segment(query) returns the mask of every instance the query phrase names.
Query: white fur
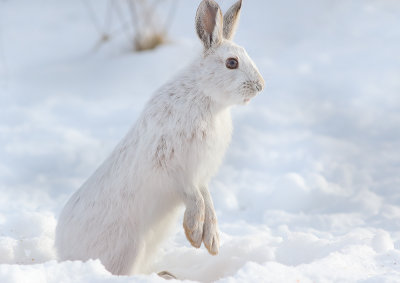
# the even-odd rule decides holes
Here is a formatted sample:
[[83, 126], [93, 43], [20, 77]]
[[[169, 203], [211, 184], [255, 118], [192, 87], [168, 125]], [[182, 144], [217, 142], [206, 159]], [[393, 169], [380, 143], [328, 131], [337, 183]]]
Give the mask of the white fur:
[[[216, 174], [231, 138], [232, 126], [230, 108], [236, 104], [244, 104], [264, 87], [264, 81], [244, 49], [227, 40], [222, 38], [222, 21], [218, 20], [210, 36], [220, 38], [212, 42], [204, 42], [205, 48], [204, 53], [182, 72], [153, 95], [136, 123], [107, 159], [70, 199], [60, 215], [56, 233], [56, 246], [60, 260], [87, 260], [91, 258], [99, 258], [108, 270], [115, 274], [129, 274], [146, 272], [153, 255], [175, 218], [181, 203], [186, 207], [183, 224], [187, 237], [194, 247], [199, 247], [203, 243], [211, 254], [217, 254], [219, 246], [217, 222], [213, 204], [207, 186], [212, 176]], [[196, 19], [201, 20], [214, 13], [203, 14], [211, 4], [215, 8], [216, 3], [211, 0], [203, 0], [199, 7]], [[235, 70], [226, 68], [225, 60], [233, 56], [239, 60], [239, 68]], [[220, 19], [219, 5], [216, 17]], [[208, 33], [201, 31], [207, 40]], [[197, 28], [202, 28], [201, 23], [197, 23]]]

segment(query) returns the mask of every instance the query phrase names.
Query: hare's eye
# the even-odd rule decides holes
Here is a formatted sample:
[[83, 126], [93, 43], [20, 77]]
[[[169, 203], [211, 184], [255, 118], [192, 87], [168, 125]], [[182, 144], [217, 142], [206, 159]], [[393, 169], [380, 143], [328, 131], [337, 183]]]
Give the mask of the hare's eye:
[[238, 60], [235, 58], [228, 58], [226, 61], [226, 67], [230, 69], [237, 69], [239, 65]]

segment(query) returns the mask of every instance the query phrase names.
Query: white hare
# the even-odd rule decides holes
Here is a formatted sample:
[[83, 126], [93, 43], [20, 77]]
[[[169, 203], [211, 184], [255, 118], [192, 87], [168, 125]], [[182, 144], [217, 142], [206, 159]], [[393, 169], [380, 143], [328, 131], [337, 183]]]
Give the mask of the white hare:
[[235, 3], [223, 17], [219, 5], [212, 0], [203, 0], [198, 7], [196, 18], [196, 31], [204, 45], [204, 52], [181, 73], [155, 93], [145, 107], [137, 122], [108, 158], [69, 200], [59, 218], [56, 234], [56, 246], [60, 260], [78, 260], [99, 259], [111, 273], [122, 275], [147, 272], [151, 257], [176, 218], [179, 207], [184, 204], [186, 208], [184, 215], [183, 227], [187, 238], [194, 247], [199, 248], [202, 242], [212, 255], [218, 254], [219, 240], [216, 216], [208, 188], [209, 179], [217, 172], [231, 138], [232, 126], [230, 107], [237, 104], [245, 104], [264, 88], [264, 80], [244, 49], [231, 41], [236, 29], [242, 2]]

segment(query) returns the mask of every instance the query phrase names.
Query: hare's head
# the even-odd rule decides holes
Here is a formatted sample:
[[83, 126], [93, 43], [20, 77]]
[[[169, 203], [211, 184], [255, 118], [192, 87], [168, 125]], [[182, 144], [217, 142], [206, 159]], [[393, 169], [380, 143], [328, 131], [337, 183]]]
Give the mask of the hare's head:
[[264, 81], [262, 77], [254, 63], [248, 55], [243, 47], [237, 45], [232, 41], [239, 19], [242, 1], [240, 0], [236, 3], [222, 16], [221, 10], [216, 2], [212, 0], [203, 0], [199, 5], [196, 16], [196, 30], [199, 37], [202, 41], [204, 45], [204, 53], [201, 59], [199, 69], [206, 93], [210, 95], [214, 101], [222, 105], [228, 106], [236, 104], [246, 104], [253, 97], [264, 88]]

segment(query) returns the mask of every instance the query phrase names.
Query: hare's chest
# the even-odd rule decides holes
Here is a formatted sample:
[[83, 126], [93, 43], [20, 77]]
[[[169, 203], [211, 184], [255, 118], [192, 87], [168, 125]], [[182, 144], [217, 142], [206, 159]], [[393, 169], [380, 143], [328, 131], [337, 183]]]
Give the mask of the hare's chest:
[[197, 157], [198, 164], [198, 168], [197, 168], [202, 179], [208, 179], [215, 175], [221, 163], [231, 139], [232, 131], [232, 122], [231, 117], [229, 112], [226, 112], [217, 117], [205, 130], [202, 139], [199, 143], [199, 149]]
[[228, 113], [224, 113], [217, 117], [213, 122], [210, 128], [208, 135], [205, 140], [205, 151], [209, 151], [208, 154], [222, 158], [230, 142], [232, 133], [232, 122], [231, 117], [229, 111]]

